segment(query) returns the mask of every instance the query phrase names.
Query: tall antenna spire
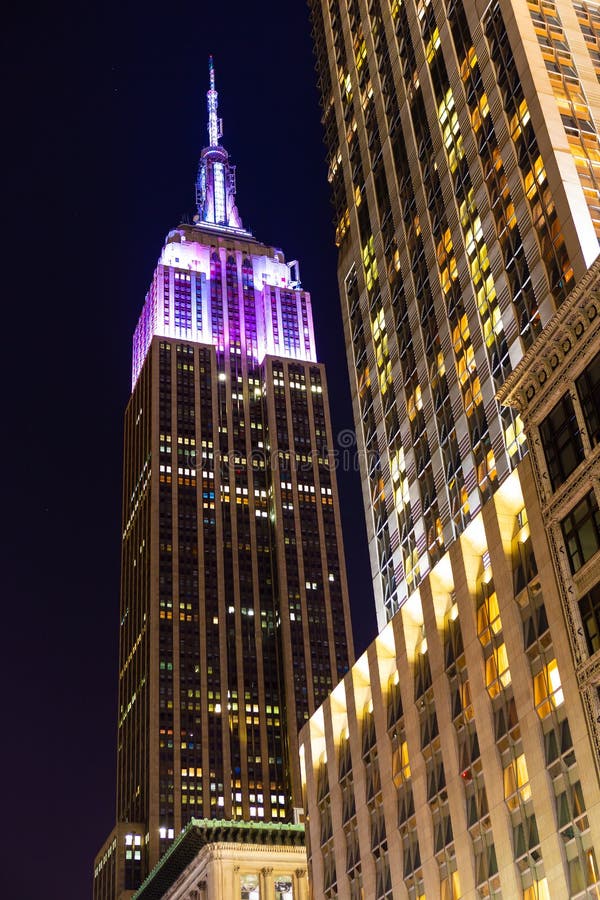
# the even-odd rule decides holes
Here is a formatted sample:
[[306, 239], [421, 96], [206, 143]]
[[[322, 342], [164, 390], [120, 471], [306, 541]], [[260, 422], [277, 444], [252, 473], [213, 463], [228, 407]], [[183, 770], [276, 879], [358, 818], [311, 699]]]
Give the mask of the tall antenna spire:
[[218, 105], [218, 93], [215, 88], [215, 72], [212, 54], [209, 58], [209, 72], [210, 86], [207, 95], [208, 121], [209, 143], [209, 147], [215, 147], [219, 146], [219, 139], [222, 135], [222, 121], [217, 117]]
[[218, 116], [218, 94], [215, 88], [215, 72], [212, 54], [209, 58], [209, 89], [207, 93], [208, 127], [209, 143], [202, 151], [196, 184], [196, 198], [197, 214], [193, 221], [227, 228], [244, 229], [235, 204], [236, 181], [235, 176], [235, 167], [230, 163], [227, 151], [219, 143], [222, 133], [222, 121]]

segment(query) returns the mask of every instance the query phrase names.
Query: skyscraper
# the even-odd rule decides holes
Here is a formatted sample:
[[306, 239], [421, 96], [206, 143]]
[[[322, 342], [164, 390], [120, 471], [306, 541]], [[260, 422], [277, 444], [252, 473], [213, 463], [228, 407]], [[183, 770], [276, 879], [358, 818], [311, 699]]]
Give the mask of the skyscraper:
[[[600, 115], [598, 91], [600, 16], [594, 3], [481, 3], [372, 0], [367, 6], [351, 0], [345, 4], [312, 2], [312, 8], [325, 132], [339, 248], [339, 277], [361, 455], [371, 463], [363, 469], [372, 558], [378, 560], [374, 585], [380, 625], [395, 611], [525, 453], [521, 421], [510, 409], [499, 410], [494, 394], [573, 285], [597, 256], [600, 231], [597, 171], [600, 147], [594, 115]], [[392, 500], [396, 508], [390, 517], [385, 509]]]
[[235, 204], [235, 171], [222, 144], [212, 61], [208, 95], [209, 145], [202, 151], [196, 188], [197, 216], [168, 234], [133, 338], [132, 394], [125, 415], [117, 794], [117, 825], [95, 860], [95, 898], [128, 896], [192, 817], [290, 822], [301, 803], [297, 732], [347, 670], [353, 657], [327, 389], [323, 366], [317, 362], [310, 297], [300, 286], [298, 262], [287, 263], [281, 250], [261, 244], [243, 226]]
[[[597, 440], [580, 404], [571, 397], [600, 345], [593, 328], [570, 367], [564, 404], [555, 378], [538, 414], [507, 386], [519, 364], [519, 384], [542, 357], [550, 380], [552, 353], [567, 353], [551, 343], [567, 298], [599, 254], [600, 7], [594, 3], [565, 0], [368, 0], [310, 0], [339, 255], [338, 269], [380, 636], [303, 731], [302, 750], [315, 896], [386, 897], [595, 896], [598, 890], [600, 709], [584, 622], [595, 618], [591, 587], [600, 580], [593, 479], [584, 459]], [[543, 442], [544, 453], [530, 454], [521, 413], [527, 410], [531, 440]], [[582, 331], [579, 309], [567, 326]]]

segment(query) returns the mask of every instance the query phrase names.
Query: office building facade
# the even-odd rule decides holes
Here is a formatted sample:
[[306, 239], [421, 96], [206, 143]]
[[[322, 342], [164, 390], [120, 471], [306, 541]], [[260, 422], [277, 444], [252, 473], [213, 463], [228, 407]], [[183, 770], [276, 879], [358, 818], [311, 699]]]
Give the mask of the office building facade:
[[[97, 900], [134, 889], [192, 817], [290, 823], [301, 806], [297, 732], [347, 670], [353, 655], [325, 372], [316, 355], [310, 296], [300, 286], [297, 262], [287, 265], [281, 250], [260, 243], [242, 225], [235, 203], [235, 171], [221, 142], [213, 66], [208, 96], [209, 146], [202, 151], [196, 188], [197, 212], [193, 225], [181, 225], [167, 236], [133, 339], [132, 393], [125, 416], [117, 795], [118, 827], [96, 859]], [[113, 872], [117, 881], [103, 887], [102, 871]], [[128, 867], [112, 865], [124, 851]]]
[[[583, 408], [553, 395], [540, 414], [553, 416], [544, 426], [508, 388], [545, 353], [559, 320], [598, 254], [599, 9], [595, 3], [380, 0], [312, 1], [311, 8], [339, 253], [338, 269], [380, 636], [304, 729], [301, 748], [315, 897], [595, 897], [598, 890], [599, 714], [593, 640], [586, 651], [586, 628], [594, 629], [596, 601], [588, 595], [599, 578], [594, 473], [584, 458], [595, 438], [570, 447], [570, 429], [585, 431]], [[573, 509], [537, 492], [557, 467], [577, 480]], [[547, 446], [558, 431], [557, 462], [527, 451], [539, 439]], [[587, 365], [600, 347], [592, 327]], [[567, 380], [552, 383], [570, 396]], [[549, 529], [548, 504], [557, 518]]]
[[363, 478], [378, 620], [384, 625], [525, 453], [522, 421], [510, 408], [498, 409], [494, 395], [598, 252], [596, 169], [598, 82], [595, 66], [600, 19], [592, 3], [539, 3], [385, 2], [315, 2], [311, 4], [339, 257], [339, 279]]

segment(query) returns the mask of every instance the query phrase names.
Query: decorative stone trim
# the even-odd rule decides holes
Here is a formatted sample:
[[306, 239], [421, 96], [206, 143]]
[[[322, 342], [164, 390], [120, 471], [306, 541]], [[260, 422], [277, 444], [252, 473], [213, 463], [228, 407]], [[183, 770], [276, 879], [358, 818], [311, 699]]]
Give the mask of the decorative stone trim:
[[583, 664], [581, 668], [577, 671], [578, 681], [581, 689], [591, 686], [592, 687], [600, 686], [600, 651], [598, 651]]
[[495, 396], [501, 404], [516, 407], [525, 422], [539, 421], [545, 413], [545, 403], [550, 401], [551, 393], [563, 382], [567, 370], [574, 370], [585, 358], [591, 349], [597, 349], [600, 326], [600, 259], [587, 272], [549, 322]]
[[[589, 690], [590, 685], [597, 679], [600, 683], [600, 654], [596, 654], [589, 662], [587, 658], [587, 647], [579, 617], [575, 618], [575, 614], [578, 610], [578, 602], [574, 586], [582, 594], [583, 580], [575, 578], [571, 575], [566, 556], [566, 551], [559, 526], [555, 525], [547, 528], [548, 541], [557, 576], [557, 584], [560, 594], [567, 635], [575, 664], [576, 674], [593, 747], [597, 773], [600, 777], [600, 704], [595, 690]], [[586, 567], [584, 572], [585, 584], [589, 580], [591, 585], [597, 581], [599, 575], [598, 560], [595, 556]]]
[[[577, 477], [570, 476], [566, 483], [560, 487], [558, 491], [549, 497], [547, 501], [542, 503], [542, 510], [544, 521], [547, 526], [558, 524], [575, 504], [593, 488], [600, 489], [600, 444], [590, 456], [586, 456], [584, 462], [580, 464]], [[547, 477], [543, 479], [543, 483], [549, 481]]]

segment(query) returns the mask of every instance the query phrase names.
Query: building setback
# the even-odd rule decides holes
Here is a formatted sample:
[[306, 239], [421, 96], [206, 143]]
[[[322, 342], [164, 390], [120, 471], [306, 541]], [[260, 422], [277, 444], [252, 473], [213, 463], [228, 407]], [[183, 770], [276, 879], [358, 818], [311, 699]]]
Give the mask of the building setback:
[[116, 828], [96, 858], [94, 900], [130, 896], [191, 818], [290, 823], [299, 813], [301, 798], [297, 732], [348, 669], [353, 657], [325, 368], [317, 360], [309, 294], [300, 287], [298, 262], [287, 264], [281, 250], [261, 244], [242, 225], [235, 203], [235, 171], [222, 144], [212, 61], [208, 99], [209, 146], [202, 151], [196, 188], [197, 214], [192, 225], [183, 224], [168, 234], [134, 335], [132, 393], [125, 415], [125, 430]]
[[[594, 463], [596, 438], [592, 406], [600, 338], [595, 328], [596, 260], [600, 233], [600, 10], [596, 4], [567, 0], [470, 2], [429, 0], [310, 1], [339, 255], [339, 279], [380, 635], [302, 732], [301, 751], [314, 897], [523, 897], [528, 899], [598, 896], [600, 841], [598, 639], [599, 526]], [[581, 340], [560, 373], [570, 331]], [[569, 319], [575, 284], [587, 297]]]

